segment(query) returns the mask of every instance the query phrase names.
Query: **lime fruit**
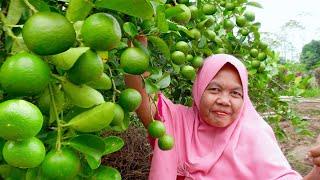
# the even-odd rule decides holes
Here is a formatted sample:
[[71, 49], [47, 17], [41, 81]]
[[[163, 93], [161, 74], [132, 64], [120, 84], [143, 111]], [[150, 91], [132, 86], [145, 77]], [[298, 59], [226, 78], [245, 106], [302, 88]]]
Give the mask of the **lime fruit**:
[[142, 50], [138, 48], [132, 47], [133, 48], [128, 48], [124, 51], [122, 53], [120, 59], [120, 67], [127, 73], [137, 75], [141, 74], [145, 72], [149, 66], [149, 58]]
[[186, 54], [189, 52], [190, 46], [188, 45], [189, 44], [183, 41], [180, 41], [175, 44], [175, 49], [178, 51], [180, 51]]
[[259, 52], [257, 49], [253, 48], [250, 50], [250, 55], [251, 57], [256, 58], [258, 56]]
[[92, 177], [91, 176], [90, 180], [121, 180], [121, 176], [120, 172], [116, 169], [108, 166], [100, 166], [96, 171]]
[[5, 160], [9, 165], [20, 168], [31, 168], [36, 167], [41, 164], [41, 163], [44, 159], [45, 155], [45, 147], [43, 143], [38, 139], [35, 137], [31, 137], [31, 138], [19, 141], [12, 141], [10, 140], [5, 143], [3, 150], [3, 156]]
[[119, 104], [125, 111], [132, 112], [136, 110], [140, 105], [142, 100], [142, 96], [141, 95], [138, 91], [134, 89], [129, 88], [122, 91], [119, 97]]
[[235, 8], [235, 4], [231, 2], [227, 2], [225, 5], [225, 9], [228, 11], [233, 11]]
[[255, 68], [259, 68], [260, 66], [260, 61], [256, 60], [253, 60], [251, 63], [252, 67]]
[[162, 122], [158, 120], [155, 120], [153, 121], [148, 125], [147, 130], [148, 128], [148, 133], [149, 133], [151, 137], [155, 138], [159, 138], [161, 137], [165, 134], [166, 130], [165, 126]]
[[239, 16], [237, 17], [236, 18], [236, 23], [238, 27], [244, 27], [247, 23], [247, 18], [246, 20], [245, 16]]
[[187, 66], [183, 66], [181, 69], [181, 72], [182, 76], [189, 80], [194, 80], [196, 73], [195, 69], [191, 66], [189, 65], [185, 65]]
[[241, 28], [240, 30], [240, 34], [244, 36], [246, 36], [251, 32], [249, 30], [245, 28]]
[[43, 117], [38, 107], [27, 101], [15, 99], [11, 99], [0, 103], [0, 137], [4, 137], [2, 138], [12, 140], [24, 139], [32, 137], [36, 135], [41, 129], [43, 122]]
[[227, 19], [225, 19], [223, 23], [223, 27], [228, 30], [230, 30], [234, 28], [234, 24], [231, 20]]
[[212, 30], [209, 30], [209, 29], [205, 31], [205, 36], [209, 39], [207, 40], [214, 41], [216, 37], [216, 33]]
[[118, 22], [112, 15], [105, 13], [97, 13], [88, 17], [84, 22], [81, 30], [81, 34], [83, 39], [84, 44], [95, 50], [103, 51], [108, 50], [110, 50], [117, 47], [120, 43], [121, 38], [122, 34], [121, 32], [121, 28]]
[[63, 148], [60, 150], [53, 150], [48, 153], [45, 157], [41, 165], [41, 172], [43, 176], [48, 178], [49, 179], [59, 180], [62, 179], [73, 179], [78, 173], [80, 169], [80, 160], [78, 156], [72, 149], [68, 148]]
[[207, 4], [207, 3], [203, 5], [202, 10], [205, 15], [211, 15], [215, 13], [216, 13], [217, 9], [215, 5], [211, 4]]
[[191, 62], [193, 59], [194, 58], [191, 54], [187, 54], [186, 56], [186, 60], [189, 62]]
[[260, 52], [258, 55], [257, 59], [261, 61], [265, 60], [267, 57], [267, 56], [264, 52]]
[[192, 65], [194, 68], [198, 68], [202, 66], [203, 62], [204, 61], [202, 57], [198, 56], [197, 56], [195, 57], [194, 57], [192, 61]]
[[22, 31], [22, 35], [25, 43], [28, 48], [29, 49], [37, 54], [42, 55], [51, 55], [60, 53], [65, 51], [71, 47], [74, 43], [76, 38], [76, 34], [72, 24], [62, 15], [58, 13], [52, 12], [39, 12], [30, 17], [26, 22], [23, 27]]
[[124, 112], [121, 106], [117, 104], [115, 104], [115, 108], [114, 113], [115, 114], [113, 119], [110, 124], [110, 126], [121, 126], [123, 122], [124, 118]]
[[175, 51], [171, 54], [171, 58], [173, 62], [174, 63], [178, 65], [180, 65], [184, 63], [186, 58], [184, 53], [180, 51]]
[[201, 33], [198, 29], [194, 28], [190, 30], [189, 33], [192, 38], [196, 40], [199, 40], [201, 37]]
[[184, 11], [173, 17], [173, 19], [174, 21], [181, 24], [186, 24], [190, 21], [191, 17], [191, 13], [190, 9], [185, 5], [183, 4], [179, 4], [175, 6], [178, 7]]
[[103, 73], [103, 69], [104, 69], [103, 63], [100, 57], [94, 52], [90, 50], [89, 50], [80, 56], [76, 62], [68, 72], [68, 77], [71, 81], [72, 82], [76, 84], [83, 84], [99, 78]]
[[248, 11], [244, 13], [244, 17], [245, 16], [247, 20], [251, 22], [255, 20], [255, 13], [250, 11]]
[[158, 139], [158, 145], [161, 150], [169, 150], [173, 148], [174, 144], [174, 138], [171, 136], [167, 134], [164, 135]]
[[199, 11], [197, 7], [193, 5], [191, 6], [189, 6], [189, 7], [191, 14], [191, 19], [197, 19]]
[[1, 85], [5, 92], [18, 96], [23, 95], [35, 95], [40, 93], [46, 88], [49, 83], [51, 73], [49, 65], [37, 56], [30, 54], [26, 52], [22, 52], [12, 56], [6, 59], [6, 60], [3, 64], [0, 69], [0, 81]]

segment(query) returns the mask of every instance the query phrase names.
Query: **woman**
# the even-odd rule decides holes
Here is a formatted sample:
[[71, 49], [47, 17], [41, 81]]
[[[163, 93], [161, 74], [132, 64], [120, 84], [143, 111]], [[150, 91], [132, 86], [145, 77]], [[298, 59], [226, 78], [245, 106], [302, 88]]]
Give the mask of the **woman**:
[[[175, 145], [173, 149], [169, 151], [162, 151], [151, 141], [154, 149], [149, 179], [154, 180], [169, 180], [182, 179], [211, 180], [215, 179], [220, 180], [269, 180], [273, 179], [290, 180], [297, 180], [302, 178], [296, 171], [292, 170], [290, 166], [278, 145], [271, 127], [264, 121], [256, 111], [251, 102], [248, 95], [248, 82], [247, 71], [244, 65], [237, 59], [231, 55], [219, 54], [207, 58], [199, 71], [193, 86], [193, 107], [188, 107], [174, 104], [160, 93], [158, 96], [158, 104], [157, 108], [149, 102], [148, 97], [143, 87], [142, 81], [136, 76], [126, 76], [126, 83], [129, 87], [137, 89], [143, 96], [142, 104], [136, 112], [146, 128], [151, 121], [153, 116], [163, 121], [166, 127], [167, 133], [173, 135], [175, 139]], [[310, 156], [314, 158], [315, 168], [303, 179], [320, 179], [320, 146], [311, 151]]]

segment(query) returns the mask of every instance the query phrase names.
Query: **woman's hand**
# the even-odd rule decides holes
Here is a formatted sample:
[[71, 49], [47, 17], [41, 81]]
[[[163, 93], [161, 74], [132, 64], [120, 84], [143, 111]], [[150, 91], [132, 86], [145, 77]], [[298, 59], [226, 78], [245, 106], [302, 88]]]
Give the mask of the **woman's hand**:
[[[319, 180], [320, 178], [320, 145], [314, 147], [309, 150], [308, 157], [310, 160], [314, 165], [314, 167], [308, 175], [304, 177], [304, 180]], [[318, 145], [319, 143], [319, 137], [318, 139]]]

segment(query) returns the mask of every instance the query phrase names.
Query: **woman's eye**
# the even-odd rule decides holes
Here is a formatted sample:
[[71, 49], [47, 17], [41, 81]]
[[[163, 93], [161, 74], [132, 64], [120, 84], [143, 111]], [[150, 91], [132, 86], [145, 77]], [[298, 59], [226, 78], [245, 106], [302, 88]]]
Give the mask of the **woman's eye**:
[[242, 94], [240, 92], [234, 91], [232, 93], [233, 96], [238, 97], [242, 97]]
[[219, 88], [210, 88], [209, 90], [212, 92], [219, 92]]

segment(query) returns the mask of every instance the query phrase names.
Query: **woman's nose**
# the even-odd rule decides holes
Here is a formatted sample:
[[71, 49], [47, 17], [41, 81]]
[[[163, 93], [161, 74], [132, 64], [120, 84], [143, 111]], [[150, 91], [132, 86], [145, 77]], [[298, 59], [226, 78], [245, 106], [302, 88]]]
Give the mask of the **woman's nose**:
[[221, 94], [217, 99], [217, 103], [221, 105], [227, 106], [230, 105], [230, 101], [229, 96], [225, 94]]

